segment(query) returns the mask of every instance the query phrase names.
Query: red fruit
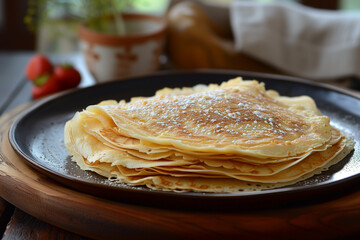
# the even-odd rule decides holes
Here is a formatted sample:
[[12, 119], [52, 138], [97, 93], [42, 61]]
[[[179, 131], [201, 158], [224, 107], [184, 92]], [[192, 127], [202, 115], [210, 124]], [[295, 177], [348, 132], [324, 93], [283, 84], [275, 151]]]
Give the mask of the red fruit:
[[37, 54], [31, 58], [27, 64], [25, 72], [26, 76], [29, 80], [34, 81], [40, 77], [47, 74], [49, 75], [52, 74], [53, 70], [53, 66], [49, 60], [44, 56], [40, 54]]
[[57, 78], [58, 81], [60, 85], [63, 90], [68, 89], [70, 89], [76, 87], [80, 84], [81, 80], [81, 76], [80, 74], [73, 66], [69, 65], [59, 65], [61, 66], [56, 66], [54, 70], [54, 74]]
[[44, 84], [40, 86], [33, 85], [32, 90], [32, 97], [35, 99], [42, 97], [58, 92], [62, 90], [57, 78], [55, 75], [53, 75], [49, 77], [48, 78]]

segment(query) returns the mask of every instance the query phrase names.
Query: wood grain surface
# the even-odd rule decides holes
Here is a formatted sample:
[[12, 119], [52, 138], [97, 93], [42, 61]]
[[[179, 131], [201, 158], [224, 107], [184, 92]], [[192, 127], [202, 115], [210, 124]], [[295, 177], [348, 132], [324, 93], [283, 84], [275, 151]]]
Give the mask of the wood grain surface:
[[[274, 209], [223, 211], [214, 211], [210, 209], [206, 211], [156, 208], [108, 200], [75, 191], [59, 184], [29, 167], [25, 162], [12, 148], [8, 139], [8, 130], [11, 123], [21, 111], [30, 105], [23, 105], [0, 118], [0, 196], [23, 211], [56, 227], [88, 237], [98, 239], [181, 239], [222, 239], [226, 238], [247, 239], [290, 239], [317, 239], [360, 239], [360, 192], [359, 188], [337, 195], [327, 199], [316, 199], [310, 203], [292, 205], [284, 202], [287, 207]], [[14, 221], [19, 221], [22, 215], [21, 211], [15, 213]], [[36, 222], [27, 225], [40, 224]]]
[[6, 228], [8, 222], [14, 210], [14, 206], [8, 203], [4, 200], [0, 198], [0, 236], [3, 235], [4, 232]]
[[87, 238], [69, 232], [48, 224], [37, 219], [29, 215], [18, 209], [16, 209], [9, 222], [5, 232], [3, 236], [2, 240], [23, 239], [30, 239], [34, 240], [41, 239], [53, 240], [58, 239], [84, 240]]

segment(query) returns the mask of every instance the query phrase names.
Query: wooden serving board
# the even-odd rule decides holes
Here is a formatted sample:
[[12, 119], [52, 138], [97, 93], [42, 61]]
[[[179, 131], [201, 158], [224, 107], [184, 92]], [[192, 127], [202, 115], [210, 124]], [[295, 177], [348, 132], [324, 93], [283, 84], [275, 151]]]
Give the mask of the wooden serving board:
[[0, 122], [0, 196], [28, 214], [53, 225], [78, 234], [92, 238], [103, 239], [193, 239], [197, 238], [206, 239], [223, 239], [227, 237], [232, 237], [248, 239], [285, 239], [291, 235], [291, 239], [332, 239], [336, 238], [347, 239], [360, 236], [360, 190], [353, 190], [346, 193], [326, 199], [316, 199], [311, 203], [297, 205], [274, 209], [225, 211], [168, 209], [137, 205], [108, 200], [79, 192], [66, 187], [39, 173], [28, 165], [12, 148], [8, 139], [8, 131], [13, 120], [30, 104], [26, 104], [1, 117]]

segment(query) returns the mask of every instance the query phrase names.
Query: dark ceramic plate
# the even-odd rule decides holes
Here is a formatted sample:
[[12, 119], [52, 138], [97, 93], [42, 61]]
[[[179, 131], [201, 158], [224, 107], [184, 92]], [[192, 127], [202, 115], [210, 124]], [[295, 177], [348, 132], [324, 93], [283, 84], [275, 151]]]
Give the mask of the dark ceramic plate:
[[[142, 204], [171, 207], [185, 207], [209, 208], [243, 206], [245, 202], [247, 207], [276, 205], [285, 201], [305, 200], [337, 192], [345, 188], [354, 186], [354, 182], [359, 179], [360, 171], [359, 143], [360, 139], [360, 99], [350, 94], [331, 87], [300, 79], [274, 75], [235, 71], [223, 71], [213, 70], [211, 71], [174, 72], [165, 72], [155, 75], [133, 78], [122, 81], [107, 83], [73, 91], [55, 96], [38, 103], [19, 117], [13, 124], [9, 133], [10, 142], [15, 150], [30, 164], [39, 171], [65, 185], [80, 191], [110, 199]], [[133, 96], [152, 96], [157, 89], [167, 86], [172, 87], [192, 86], [199, 83], [215, 83], [224, 81], [237, 76], [241, 76], [245, 79], [255, 79], [265, 82], [267, 89], [274, 89], [287, 96], [306, 95], [312, 96], [323, 113], [331, 118], [332, 124], [353, 136], [356, 142], [355, 150], [339, 163], [321, 174], [288, 187], [249, 193], [243, 192], [231, 194], [205, 193], [184, 193], [157, 191], [151, 190], [145, 187], [131, 187], [124, 184], [116, 184], [93, 173], [80, 170], [78, 166], [71, 161], [66, 152], [63, 141], [63, 129], [65, 122], [71, 118], [75, 112], [83, 109], [89, 105], [94, 104], [106, 99], [128, 99]]]

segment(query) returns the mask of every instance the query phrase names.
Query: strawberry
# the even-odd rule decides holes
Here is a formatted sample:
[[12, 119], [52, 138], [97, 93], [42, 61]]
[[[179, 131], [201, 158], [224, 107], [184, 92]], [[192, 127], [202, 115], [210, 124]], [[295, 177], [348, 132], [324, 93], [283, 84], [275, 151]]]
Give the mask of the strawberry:
[[61, 87], [57, 78], [55, 75], [52, 75], [48, 77], [47, 78], [42, 85], [38, 86], [37, 85], [33, 85], [32, 90], [32, 97], [35, 99], [49, 95], [57, 92], [61, 91]]
[[51, 62], [44, 56], [40, 54], [37, 54], [32, 57], [28, 62], [26, 66], [25, 73], [27, 78], [31, 81], [35, 81], [40, 77], [44, 75], [51, 75], [53, 71], [53, 66]]
[[60, 85], [63, 90], [64, 90], [76, 87], [80, 84], [81, 80], [81, 76], [79, 72], [71, 65], [58, 65], [60, 66], [56, 66], [54, 70], [54, 74], [57, 78]]

